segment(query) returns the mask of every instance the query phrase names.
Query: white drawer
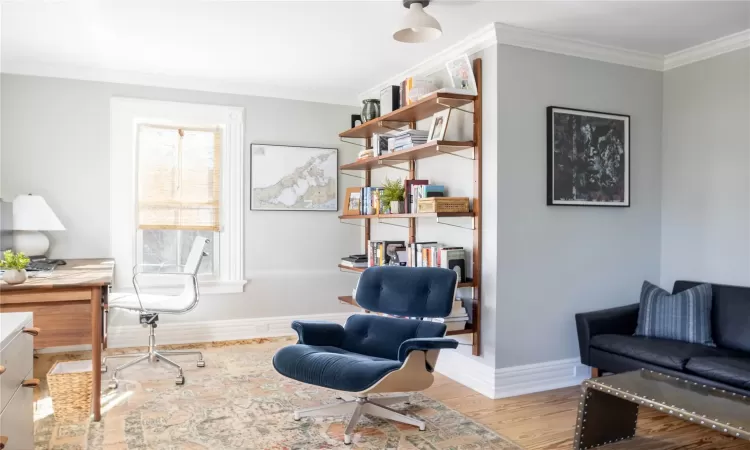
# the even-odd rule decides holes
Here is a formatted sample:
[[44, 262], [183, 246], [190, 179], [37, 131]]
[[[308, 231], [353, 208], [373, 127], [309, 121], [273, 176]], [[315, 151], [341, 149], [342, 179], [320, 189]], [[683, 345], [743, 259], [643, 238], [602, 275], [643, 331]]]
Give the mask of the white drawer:
[[25, 333], [19, 332], [4, 348], [0, 349], [0, 364], [5, 368], [5, 372], [0, 376], [0, 412], [4, 411], [11, 399], [23, 380], [31, 376], [33, 365], [33, 336]]
[[[33, 426], [34, 428], [33, 407], [34, 388], [19, 387], [8, 404], [6, 409], [0, 415], [0, 435], [7, 436], [8, 440], [5, 450], [29, 450], [34, 449]], [[24, 376], [26, 378], [32, 378], [32, 371], [28, 371]]]

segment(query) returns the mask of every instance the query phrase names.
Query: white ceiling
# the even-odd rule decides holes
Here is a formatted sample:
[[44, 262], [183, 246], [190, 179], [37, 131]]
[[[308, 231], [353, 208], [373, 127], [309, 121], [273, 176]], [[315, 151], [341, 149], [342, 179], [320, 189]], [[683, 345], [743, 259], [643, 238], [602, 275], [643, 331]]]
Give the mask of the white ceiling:
[[164, 85], [199, 86], [206, 90], [255, 94], [353, 104], [357, 94], [435, 54], [493, 21], [641, 52], [664, 55], [750, 28], [750, 1], [448, 1], [435, 0], [427, 10], [441, 22], [445, 34], [437, 41], [425, 44], [402, 44], [391, 39], [392, 28], [405, 11], [399, 1], [308, 1], [128, 0], [50, 1], [33, 0], [2, 3], [0, 66], [3, 72]]

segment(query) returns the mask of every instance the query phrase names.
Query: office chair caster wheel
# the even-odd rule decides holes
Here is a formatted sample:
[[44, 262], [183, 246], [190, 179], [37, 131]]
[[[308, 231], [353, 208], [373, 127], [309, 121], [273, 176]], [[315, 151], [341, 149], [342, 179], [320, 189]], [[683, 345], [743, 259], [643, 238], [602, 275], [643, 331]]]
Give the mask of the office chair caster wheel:
[[301, 417], [300, 417], [298, 412], [294, 412], [293, 417], [294, 420], [296, 421], [300, 421], [301, 419]]
[[426, 430], [426, 426], [424, 424], [419, 426], [419, 431], [424, 431]]
[[108, 385], [109, 389], [110, 389], [114, 390], [118, 388], [118, 382], [114, 380], [111, 380]]
[[351, 445], [351, 436], [349, 435], [344, 435], [344, 444], [347, 445]]
[[103, 365], [102, 367], [101, 365], [101, 371], [102, 373], [106, 373], [108, 369], [107, 366]]
[[184, 385], [184, 380], [185, 382], [184, 376], [178, 376], [175, 381], [176, 385]]
[[201, 360], [197, 362], [197, 367], [201, 368], [205, 367], [205, 361], [203, 360]]

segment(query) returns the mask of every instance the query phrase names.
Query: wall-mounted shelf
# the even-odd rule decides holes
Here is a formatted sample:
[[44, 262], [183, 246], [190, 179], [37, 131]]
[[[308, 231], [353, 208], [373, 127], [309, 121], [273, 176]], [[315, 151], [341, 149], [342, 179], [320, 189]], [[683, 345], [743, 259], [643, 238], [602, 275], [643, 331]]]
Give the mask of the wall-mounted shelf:
[[[472, 300], [469, 310], [471, 322], [462, 330], [449, 331], [447, 335], [472, 335], [472, 353], [478, 356], [480, 352], [481, 322], [481, 260], [482, 244], [481, 240], [482, 170], [482, 70], [481, 59], [474, 59], [473, 72], [476, 78], [478, 96], [448, 93], [434, 93], [412, 104], [340, 133], [340, 138], [365, 138], [364, 148], [371, 148], [372, 134], [393, 131], [406, 126], [415, 129], [417, 121], [430, 118], [434, 113], [450, 108], [457, 108], [473, 115], [473, 141], [435, 141], [380, 156], [362, 159], [340, 166], [340, 173], [362, 179], [364, 186], [370, 186], [372, 169], [391, 167], [409, 172], [404, 179], [416, 179], [416, 161], [441, 155], [452, 156], [451, 161], [459, 157], [470, 161], [473, 169], [473, 184], [472, 211], [465, 213], [429, 213], [346, 215], [339, 216], [343, 224], [355, 225], [343, 219], [363, 219], [364, 243], [371, 241], [371, 219], [408, 219], [408, 225], [384, 221], [380, 223], [408, 228], [408, 243], [416, 243], [417, 218], [434, 218], [441, 224], [472, 230], [473, 238], [470, 281], [458, 284], [459, 288], [472, 289]], [[455, 223], [440, 222], [443, 217], [469, 217], [471, 222], [471, 228]], [[360, 308], [351, 296], [339, 296], [338, 301]], [[357, 274], [363, 272], [366, 268], [356, 268], [340, 265], [338, 269]], [[473, 148], [470, 156], [458, 152]], [[345, 171], [363, 171], [362, 177]], [[463, 107], [471, 104], [473, 111]], [[462, 166], [456, 170], [469, 170]]]
[[379, 156], [368, 158], [363, 158], [351, 163], [340, 166], [339, 170], [362, 170], [382, 168], [387, 168], [403, 162], [413, 161], [455, 152], [472, 148], [476, 145], [473, 141], [432, 141], [412, 148], [398, 151]]
[[413, 213], [391, 214], [356, 215], [340, 215], [339, 220], [350, 219], [388, 219], [395, 218], [393, 219], [404, 218], [429, 218], [452, 217], [474, 217], [474, 212], [441, 212], [439, 213]]
[[456, 108], [464, 106], [474, 102], [476, 96], [462, 94], [446, 93], [441, 93], [437, 92], [430, 95], [414, 103], [345, 131], [338, 135], [343, 138], [370, 138], [373, 133], [384, 133], [407, 125], [411, 122], [422, 120], [430, 117], [435, 113], [448, 108]]

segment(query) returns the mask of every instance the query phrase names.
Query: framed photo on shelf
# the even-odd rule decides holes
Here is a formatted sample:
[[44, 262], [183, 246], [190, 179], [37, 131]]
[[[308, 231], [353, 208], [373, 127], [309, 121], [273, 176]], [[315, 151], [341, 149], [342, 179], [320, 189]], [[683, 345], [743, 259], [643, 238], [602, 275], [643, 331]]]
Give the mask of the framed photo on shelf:
[[442, 111], [438, 112], [433, 115], [433, 119], [428, 135], [427, 141], [443, 140], [445, 136], [451, 109], [449, 108]]
[[251, 144], [251, 185], [250, 189], [251, 199], [251, 210], [286, 211], [338, 211], [338, 150], [334, 148], [292, 146], [265, 144]]
[[630, 206], [630, 116], [624, 115], [549, 106], [547, 110], [547, 205], [592, 206], [609, 206], [626, 207]]
[[478, 91], [471, 63], [467, 54], [452, 60], [445, 64], [449, 75], [450, 81], [454, 91], [459, 90], [469, 95], [477, 95]]
[[361, 203], [361, 188], [357, 187], [350, 187], [346, 189], [343, 215], [360, 215], [361, 213], [360, 209]]

